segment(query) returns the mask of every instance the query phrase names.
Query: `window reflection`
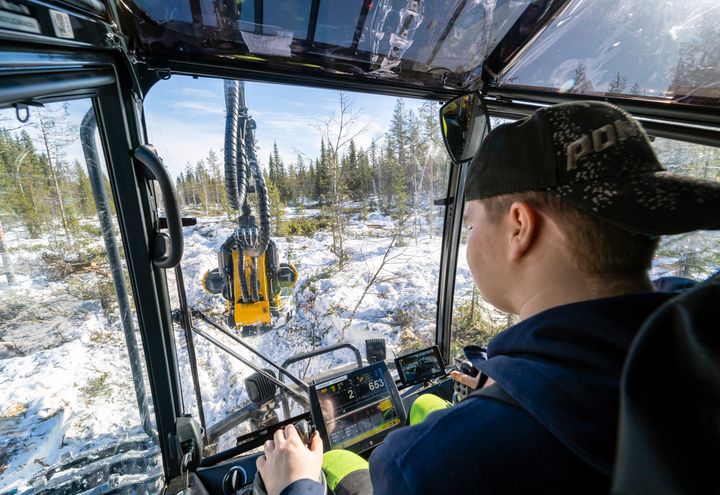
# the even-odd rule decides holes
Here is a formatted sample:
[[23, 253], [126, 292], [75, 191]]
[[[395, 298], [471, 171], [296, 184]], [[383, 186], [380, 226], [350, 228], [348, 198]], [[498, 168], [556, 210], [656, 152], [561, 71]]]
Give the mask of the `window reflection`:
[[720, 94], [720, 8], [715, 0], [703, 0], [681, 4], [659, 0], [629, 2], [617, 0], [598, 2], [586, 2], [577, 0], [570, 3], [508, 71], [501, 78], [502, 84], [541, 87], [563, 92], [609, 94], [668, 99], [678, 102], [700, 104], [715, 104]]

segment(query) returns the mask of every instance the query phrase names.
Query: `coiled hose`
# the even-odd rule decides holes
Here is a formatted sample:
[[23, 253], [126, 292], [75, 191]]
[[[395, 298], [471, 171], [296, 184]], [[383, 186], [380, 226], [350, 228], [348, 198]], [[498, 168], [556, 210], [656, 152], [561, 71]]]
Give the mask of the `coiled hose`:
[[232, 209], [238, 210], [245, 201], [247, 190], [247, 167], [238, 167], [238, 163], [245, 163], [245, 154], [243, 149], [242, 130], [239, 124], [239, 114], [241, 106], [241, 87], [238, 81], [225, 80], [224, 85], [226, 108], [225, 143], [224, 163], [225, 173], [225, 188], [229, 204]]
[[[236, 247], [238, 251], [241, 298], [242, 302], [258, 301], [260, 285], [257, 275], [257, 258], [266, 252], [270, 238], [270, 210], [268, 189], [258, 163], [255, 147], [255, 122], [248, 115], [244, 97], [244, 84], [238, 81], [226, 80], [224, 86], [226, 105], [225, 150], [225, 187], [230, 207], [236, 210], [242, 210], [241, 218], [251, 216], [251, 210], [247, 200], [248, 185], [251, 175], [254, 176], [256, 193], [258, 198], [258, 216], [259, 220], [257, 244], [249, 245], [241, 238], [236, 238]], [[246, 276], [245, 255], [251, 256], [249, 288]]]
[[258, 244], [256, 250], [258, 256], [266, 252], [269, 243], [271, 226], [270, 223], [270, 211], [269, 196], [267, 186], [261, 170], [258, 163], [255, 147], [255, 123], [253, 119], [249, 118], [246, 126], [245, 141], [245, 148], [247, 151], [247, 155], [250, 173], [255, 177], [255, 189], [258, 199], [259, 235]]

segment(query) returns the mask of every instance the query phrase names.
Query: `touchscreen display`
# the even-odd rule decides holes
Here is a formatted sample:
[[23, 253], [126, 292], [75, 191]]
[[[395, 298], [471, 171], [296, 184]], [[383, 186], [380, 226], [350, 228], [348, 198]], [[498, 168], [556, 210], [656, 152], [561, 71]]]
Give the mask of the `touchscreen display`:
[[386, 376], [381, 367], [375, 367], [351, 376], [345, 375], [319, 385], [316, 390], [328, 438], [332, 448], [345, 448], [369, 438], [401, 423], [401, 419], [391, 398]]
[[400, 357], [396, 359], [396, 367], [402, 381], [405, 385], [410, 385], [427, 381], [433, 378], [445, 375], [444, 367], [437, 345], [429, 348]]

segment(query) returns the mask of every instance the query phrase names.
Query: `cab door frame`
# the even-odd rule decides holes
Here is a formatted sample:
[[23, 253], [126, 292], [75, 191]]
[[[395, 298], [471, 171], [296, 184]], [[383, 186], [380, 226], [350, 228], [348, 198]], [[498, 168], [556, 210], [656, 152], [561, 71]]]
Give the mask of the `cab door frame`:
[[83, 98], [92, 98], [102, 147], [111, 186], [134, 300], [154, 406], [154, 411], [166, 482], [182, 475], [183, 451], [177, 436], [176, 420], [184, 414], [176, 357], [175, 344], [165, 271], [153, 264], [154, 239], [160, 225], [153, 188], [138, 163], [133, 160], [133, 150], [145, 142], [140, 113], [141, 105], [140, 92], [124, 51], [117, 46], [110, 47], [74, 46], [33, 35], [26, 37], [0, 30], [0, 108], [15, 107], [20, 114], [46, 102]]

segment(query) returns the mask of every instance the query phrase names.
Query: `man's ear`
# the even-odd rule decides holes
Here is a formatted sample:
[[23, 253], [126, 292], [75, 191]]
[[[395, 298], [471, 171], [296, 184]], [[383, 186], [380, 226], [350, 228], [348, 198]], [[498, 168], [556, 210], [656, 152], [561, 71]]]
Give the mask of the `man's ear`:
[[538, 225], [538, 215], [534, 208], [526, 201], [516, 201], [510, 205], [508, 220], [510, 228], [510, 233], [508, 255], [510, 260], [515, 261], [519, 260], [528, 253], [536, 238]]

